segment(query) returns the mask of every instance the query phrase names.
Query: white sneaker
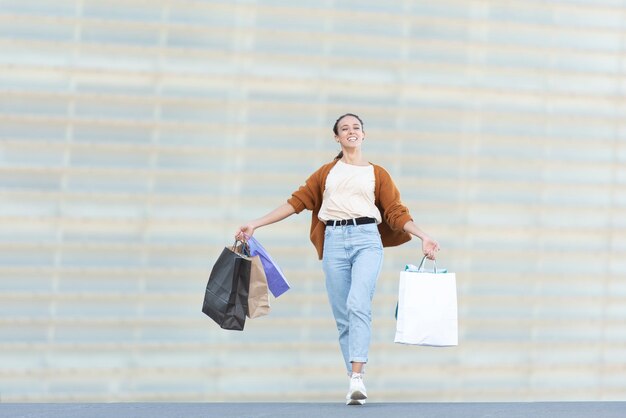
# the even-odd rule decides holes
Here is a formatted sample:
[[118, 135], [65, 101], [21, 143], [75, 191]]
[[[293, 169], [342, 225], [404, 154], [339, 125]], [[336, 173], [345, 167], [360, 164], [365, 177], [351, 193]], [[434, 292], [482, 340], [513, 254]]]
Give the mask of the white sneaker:
[[367, 399], [367, 395], [365, 386], [363, 382], [363, 378], [362, 374], [358, 373], [353, 373], [350, 380], [350, 387], [347, 395], [346, 396], [346, 405], [362, 405], [365, 403], [365, 399]]

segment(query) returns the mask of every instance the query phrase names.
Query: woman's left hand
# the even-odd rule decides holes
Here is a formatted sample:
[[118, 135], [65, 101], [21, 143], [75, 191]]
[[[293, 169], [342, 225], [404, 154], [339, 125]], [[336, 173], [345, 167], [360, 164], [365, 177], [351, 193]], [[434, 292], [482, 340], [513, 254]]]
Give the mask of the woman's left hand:
[[436, 252], [438, 252], [440, 248], [438, 243], [430, 237], [419, 228], [415, 224], [411, 219], [403, 226], [403, 230], [421, 239], [422, 243], [422, 251], [425, 256], [433, 261], [436, 257]]
[[422, 240], [422, 249], [423, 253], [428, 259], [432, 260], [436, 260], [436, 254], [440, 248], [438, 242], [433, 239], [429, 237], [424, 237]]

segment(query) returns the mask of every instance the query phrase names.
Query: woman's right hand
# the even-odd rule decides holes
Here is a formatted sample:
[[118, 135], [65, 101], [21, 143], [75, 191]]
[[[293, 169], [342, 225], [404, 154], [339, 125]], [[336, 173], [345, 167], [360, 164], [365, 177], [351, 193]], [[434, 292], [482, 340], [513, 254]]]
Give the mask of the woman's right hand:
[[288, 203], [284, 203], [284, 204], [275, 209], [261, 218], [250, 221], [246, 224], [239, 227], [239, 230], [235, 233], [235, 238], [243, 241], [252, 236], [256, 228], [271, 224], [282, 220], [295, 213], [295, 209]]
[[255, 226], [250, 223], [247, 224], [243, 225], [239, 227], [239, 229], [235, 235], [235, 238], [242, 241], [246, 241], [250, 236], [251, 238], [255, 230]]

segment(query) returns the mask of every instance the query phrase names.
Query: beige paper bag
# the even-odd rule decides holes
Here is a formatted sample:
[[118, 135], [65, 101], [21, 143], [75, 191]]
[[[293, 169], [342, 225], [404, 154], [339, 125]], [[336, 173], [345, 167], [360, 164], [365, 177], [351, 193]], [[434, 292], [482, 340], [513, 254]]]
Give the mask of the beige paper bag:
[[259, 256], [254, 256], [249, 258], [251, 261], [250, 282], [248, 298], [248, 317], [252, 319], [269, 314], [271, 309], [270, 307], [269, 294], [267, 280], [263, 267], [262, 262]]

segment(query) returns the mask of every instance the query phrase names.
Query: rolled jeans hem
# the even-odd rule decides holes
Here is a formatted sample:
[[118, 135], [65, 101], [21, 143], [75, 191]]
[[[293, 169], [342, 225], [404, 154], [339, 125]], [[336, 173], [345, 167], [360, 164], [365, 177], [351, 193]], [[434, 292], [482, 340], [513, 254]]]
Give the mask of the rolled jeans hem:
[[355, 357], [350, 360], [350, 363], [358, 362], [359, 363], [367, 363], [368, 359], [365, 357]]

